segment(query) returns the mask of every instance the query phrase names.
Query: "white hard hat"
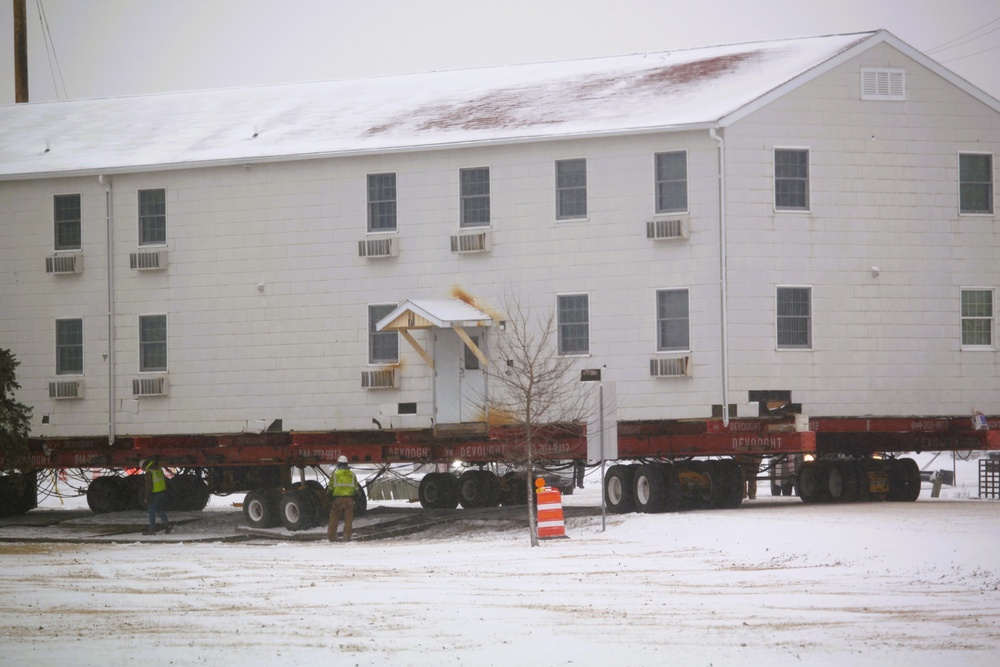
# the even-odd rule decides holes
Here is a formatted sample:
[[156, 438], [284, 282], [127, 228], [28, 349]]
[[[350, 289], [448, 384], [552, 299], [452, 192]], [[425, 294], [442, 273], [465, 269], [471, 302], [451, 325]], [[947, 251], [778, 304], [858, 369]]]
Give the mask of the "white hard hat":
[[342, 455], [338, 457], [338, 464], [347, 464], [348, 460], [346, 456]]

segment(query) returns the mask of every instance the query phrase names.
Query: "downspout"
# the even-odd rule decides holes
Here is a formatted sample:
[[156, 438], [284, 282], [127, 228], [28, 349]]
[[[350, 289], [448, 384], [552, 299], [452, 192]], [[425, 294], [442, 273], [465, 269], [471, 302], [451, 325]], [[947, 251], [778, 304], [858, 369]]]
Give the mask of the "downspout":
[[114, 233], [112, 209], [113, 202], [111, 181], [102, 174], [97, 178], [105, 189], [106, 211], [106, 228], [107, 302], [108, 378], [108, 446], [113, 446], [116, 439], [115, 380], [115, 342], [114, 331], [115, 309], [113, 250]]
[[721, 334], [720, 338], [722, 403], [722, 412], [723, 424], [728, 427], [729, 423], [729, 391], [727, 302], [728, 298], [727, 255], [726, 240], [727, 236], [726, 219], [726, 212], [725, 145], [723, 137], [717, 133], [717, 127], [709, 128], [710, 137], [718, 143], [718, 147], [719, 237], [720, 281], [720, 318]]

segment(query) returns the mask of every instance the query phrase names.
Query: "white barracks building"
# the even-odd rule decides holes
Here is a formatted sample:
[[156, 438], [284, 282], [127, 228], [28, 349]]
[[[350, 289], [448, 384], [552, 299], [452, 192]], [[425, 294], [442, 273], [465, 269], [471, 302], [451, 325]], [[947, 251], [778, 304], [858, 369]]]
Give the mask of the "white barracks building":
[[483, 361], [509, 324], [505, 305], [517, 300], [536, 319], [555, 315], [559, 352], [615, 383], [621, 420], [705, 419], [731, 404], [734, 415], [755, 416], [780, 403], [812, 417], [1000, 415], [1000, 358], [997, 351], [997, 291], [1000, 284], [1000, 226], [995, 209], [1000, 103], [885, 31], [553, 63], [354, 80], [0, 107], [0, 344], [18, 358], [19, 400], [34, 408], [33, 435], [50, 437], [259, 431], [269, 427], [300, 431], [418, 427], [483, 422], [488, 390]]

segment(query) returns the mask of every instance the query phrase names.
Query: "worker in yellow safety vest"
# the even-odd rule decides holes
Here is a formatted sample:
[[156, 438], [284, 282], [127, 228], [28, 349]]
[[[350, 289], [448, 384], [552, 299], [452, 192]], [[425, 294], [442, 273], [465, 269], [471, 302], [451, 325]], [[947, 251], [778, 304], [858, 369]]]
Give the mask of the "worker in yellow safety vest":
[[330, 511], [327, 535], [330, 542], [335, 540], [341, 516], [344, 521], [343, 540], [348, 543], [351, 539], [354, 510], [354, 494], [362, 489], [354, 472], [349, 469], [347, 457], [342, 455], [338, 459], [337, 467], [331, 476], [328, 488], [328, 492], [333, 498]]
[[160, 517], [164, 526], [164, 531], [167, 535], [173, 531], [163, 505], [165, 501], [166, 493], [166, 477], [159, 463], [158, 458], [155, 456], [150, 459], [142, 461], [140, 465], [145, 472], [145, 500], [147, 504], [149, 525], [148, 530], [143, 531], [143, 535], [152, 535], [156, 533], [156, 517]]

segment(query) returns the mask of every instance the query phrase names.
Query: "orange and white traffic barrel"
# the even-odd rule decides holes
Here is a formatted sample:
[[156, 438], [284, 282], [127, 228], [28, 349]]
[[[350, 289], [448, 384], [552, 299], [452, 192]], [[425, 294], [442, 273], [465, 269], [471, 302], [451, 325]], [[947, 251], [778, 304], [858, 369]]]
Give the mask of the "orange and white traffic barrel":
[[561, 538], [566, 538], [561, 498], [561, 492], [556, 488], [544, 486], [544, 480], [538, 478], [536, 482], [537, 492], [537, 535], [538, 539]]

